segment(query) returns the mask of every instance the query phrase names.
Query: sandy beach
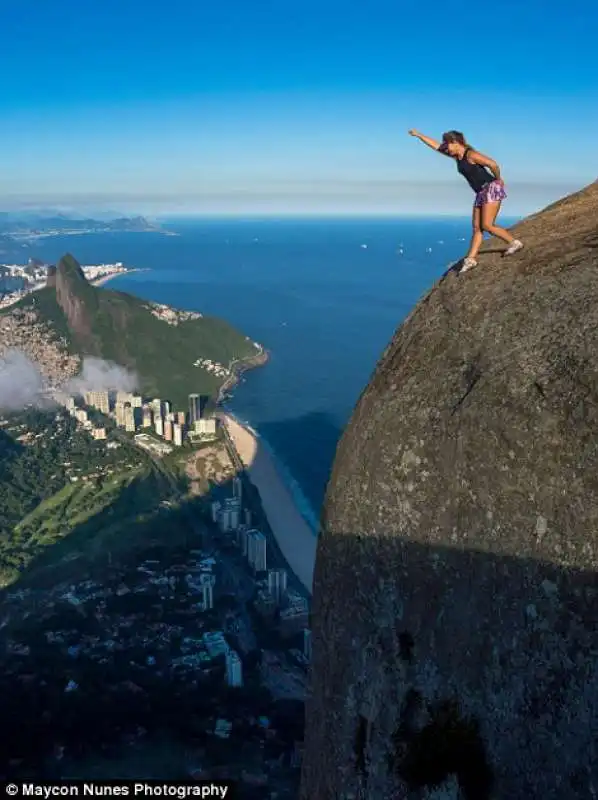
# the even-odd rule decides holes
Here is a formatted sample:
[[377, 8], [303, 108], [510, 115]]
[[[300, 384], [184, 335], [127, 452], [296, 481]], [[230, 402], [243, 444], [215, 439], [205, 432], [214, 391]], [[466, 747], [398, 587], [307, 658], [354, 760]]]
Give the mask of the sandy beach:
[[127, 269], [127, 272], [117, 272], [111, 273], [95, 280], [91, 281], [92, 285], [96, 286], [101, 286], [115, 278], [124, 276], [134, 272], [139, 272], [145, 270], [137, 269]]
[[264, 511], [281, 551], [292, 570], [311, 595], [312, 589], [317, 539], [297, 508], [291, 493], [281, 478], [270, 455], [259, 442], [259, 438], [229, 415], [222, 413], [221, 418], [227, 429], [250, 480], [259, 491]]

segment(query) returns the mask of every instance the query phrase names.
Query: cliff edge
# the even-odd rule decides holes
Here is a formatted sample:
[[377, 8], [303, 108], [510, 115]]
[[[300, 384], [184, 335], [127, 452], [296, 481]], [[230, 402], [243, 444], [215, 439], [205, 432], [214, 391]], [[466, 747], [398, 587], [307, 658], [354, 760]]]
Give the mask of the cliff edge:
[[514, 229], [527, 248], [510, 260], [501, 258], [496, 240], [486, 244], [479, 266], [464, 275], [446, 274], [421, 301], [396, 332], [359, 401], [338, 448], [323, 513], [314, 580], [312, 690], [308, 706], [301, 800], [424, 798], [582, 800], [598, 795], [598, 182], [518, 224]]

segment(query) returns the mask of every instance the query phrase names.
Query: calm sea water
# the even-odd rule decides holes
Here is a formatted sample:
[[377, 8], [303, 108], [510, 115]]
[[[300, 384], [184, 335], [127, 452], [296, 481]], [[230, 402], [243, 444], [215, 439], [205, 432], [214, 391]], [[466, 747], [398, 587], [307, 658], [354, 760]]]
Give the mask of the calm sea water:
[[258, 431], [274, 453], [303, 510], [315, 527], [339, 436], [392, 333], [427, 288], [442, 274], [448, 263], [463, 255], [469, 235], [469, 219], [428, 219], [362, 220], [272, 220], [182, 221], [168, 226], [181, 235], [172, 238], [158, 234], [102, 234], [40, 240], [33, 255], [51, 261], [70, 251], [83, 264], [122, 261], [127, 265], [152, 270], [116, 279], [108, 285], [162, 303], [224, 317], [268, 348], [272, 357], [268, 365], [247, 375], [230, 404], [234, 412]]

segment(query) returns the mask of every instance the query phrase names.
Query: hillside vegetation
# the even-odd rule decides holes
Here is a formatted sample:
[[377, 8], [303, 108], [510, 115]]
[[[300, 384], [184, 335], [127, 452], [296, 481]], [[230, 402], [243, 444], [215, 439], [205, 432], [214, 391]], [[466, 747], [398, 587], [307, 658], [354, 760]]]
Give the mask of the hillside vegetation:
[[67, 254], [50, 273], [47, 287], [28, 295], [19, 302], [0, 313], [0, 317], [12, 314], [14, 318], [23, 312], [32, 312], [38, 321], [48, 329], [48, 339], [61, 340], [61, 346], [73, 355], [99, 357], [136, 371], [140, 380], [139, 390], [148, 396], [168, 399], [178, 407], [185, 408], [189, 392], [195, 392], [215, 395], [225, 379], [194, 363], [199, 359], [208, 359], [226, 368], [233, 362], [255, 359], [261, 351], [249, 339], [224, 320], [191, 312], [181, 312], [160, 307], [126, 293], [95, 287], [88, 283], [77, 261]]

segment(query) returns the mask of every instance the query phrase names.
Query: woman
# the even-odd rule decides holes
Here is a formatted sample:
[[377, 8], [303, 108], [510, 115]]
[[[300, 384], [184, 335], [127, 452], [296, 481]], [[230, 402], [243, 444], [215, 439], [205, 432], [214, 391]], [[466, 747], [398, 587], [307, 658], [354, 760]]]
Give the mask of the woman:
[[503, 255], [512, 255], [523, 247], [522, 241], [515, 239], [506, 229], [494, 224], [503, 200], [507, 197], [499, 167], [495, 161], [474, 150], [466, 141], [462, 133], [454, 130], [443, 134], [441, 143], [412, 129], [409, 133], [433, 149], [456, 160], [458, 172], [464, 177], [476, 194], [474, 204], [472, 221], [473, 233], [469, 250], [463, 262], [462, 273], [477, 265], [477, 256], [483, 240], [484, 230], [508, 243]]

